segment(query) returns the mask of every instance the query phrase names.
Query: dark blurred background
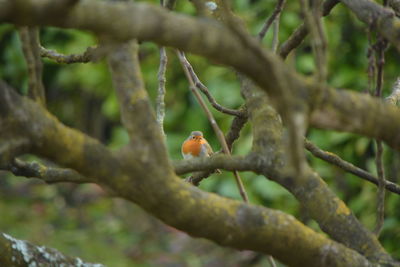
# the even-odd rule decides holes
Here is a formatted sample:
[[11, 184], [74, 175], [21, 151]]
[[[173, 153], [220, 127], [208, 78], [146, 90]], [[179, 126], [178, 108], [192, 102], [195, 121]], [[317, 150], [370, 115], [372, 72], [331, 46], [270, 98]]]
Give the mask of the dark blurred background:
[[[117, 198], [110, 198], [100, 187], [90, 184], [81, 185], [67, 184], [48, 185], [37, 179], [16, 178], [6, 172], [0, 172], [0, 231], [38, 244], [56, 248], [67, 254], [81, 257], [87, 261], [98, 262], [113, 266], [269, 266], [266, 257], [247, 251], [242, 252], [220, 247], [205, 239], [193, 239], [186, 234], [164, 225], [133, 204]], [[118, 105], [105, 61], [95, 63], [63, 65], [44, 59], [44, 81], [49, 110], [67, 125], [76, 128], [100, 140], [112, 149], [117, 149], [127, 143], [128, 137], [120, 122]], [[366, 27], [345, 8], [338, 5], [324, 21], [328, 40], [329, 84], [334, 87], [367, 92], [371, 89], [368, 79], [368, 55], [369, 46]], [[202, 130], [215, 151], [220, 148], [206, 117], [189, 91], [187, 82], [173, 50], [168, 50], [168, 56], [165, 130], [167, 137], [167, 144], [172, 160], [181, 159], [180, 150], [181, 142], [194, 130]], [[339, 196], [369, 229], [373, 229], [375, 223], [377, 187], [308, 154], [309, 162]], [[354, 164], [375, 174], [375, 146], [372, 140], [352, 134], [310, 129], [307, 136], [323, 149], [331, 151]], [[294, 197], [279, 185], [253, 173], [241, 173], [251, 203], [282, 210], [295, 216], [319, 232], [318, 225], [302, 211]], [[194, 55], [189, 55], [189, 59], [200, 78], [220, 104], [232, 108], [239, 108], [243, 103], [234, 71]], [[22, 94], [27, 94], [27, 72], [15, 26], [3, 24], [0, 28], [0, 76]], [[43, 46], [65, 54], [82, 53], [88, 47], [97, 43], [96, 37], [88, 32], [47, 27], [41, 29], [41, 41]], [[385, 248], [395, 257], [400, 258], [400, 197], [388, 191], [386, 195], [386, 219], [380, 239]], [[276, 1], [236, 0], [233, 7], [246, 23], [252, 34], [256, 34], [272, 11]], [[140, 49], [141, 66], [147, 89], [152, 99], [156, 98], [159, 57], [158, 47], [154, 44], [143, 42]], [[199, 188], [231, 198], [240, 199], [232, 174], [225, 172], [203, 181]], [[311, 75], [315, 69], [311, 48], [308, 39], [285, 61], [303, 75]], [[285, 40], [303, 20], [297, 1], [288, 1], [281, 18], [280, 40]], [[390, 94], [391, 88], [399, 73], [399, 55], [392, 47], [386, 53], [384, 96]], [[387, 179], [399, 183], [400, 158], [397, 152], [385, 147], [384, 160]], [[234, 147], [234, 154], [245, 154], [249, 152], [252, 140], [250, 125], [246, 125]], [[226, 133], [233, 118], [212, 110], [222, 130]], [[190, 2], [178, 1], [177, 11], [194, 15], [194, 10]], [[264, 41], [265, 47], [270, 47], [272, 35], [271, 29]], [[25, 160], [43, 160], [27, 154]]]

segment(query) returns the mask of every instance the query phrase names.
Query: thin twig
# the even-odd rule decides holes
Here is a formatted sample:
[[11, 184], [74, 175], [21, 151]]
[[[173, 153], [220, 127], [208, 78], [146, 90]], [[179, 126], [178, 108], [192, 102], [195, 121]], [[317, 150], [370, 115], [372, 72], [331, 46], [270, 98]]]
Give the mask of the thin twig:
[[377, 207], [377, 214], [376, 223], [375, 227], [374, 232], [378, 237], [382, 229], [384, 222], [384, 218], [385, 196], [385, 180], [386, 182], [384, 168], [382, 157], [383, 159], [383, 146], [382, 141], [376, 140], [376, 162], [378, 178], [379, 178], [378, 183]]
[[[186, 76], [189, 82], [191, 91], [192, 91], [206, 115], [209, 120], [220, 143], [225, 154], [229, 155], [231, 154], [223, 133], [220, 129], [214, 118], [212, 114], [205, 103], [200, 94], [196, 89], [196, 87], [191, 75], [188, 69], [187, 60], [183, 52], [177, 51], [177, 53]], [[234, 171], [235, 180], [239, 189], [240, 194], [244, 201], [244, 202], [248, 203], [248, 198], [245, 189], [238, 172]]]
[[96, 55], [97, 48], [93, 47], [88, 47], [84, 53], [80, 54], [63, 55], [53, 50], [47, 49], [41, 46], [40, 49], [40, 56], [48, 58], [58, 63], [63, 64], [82, 63], [86, 63], [91, 62], [97, 60], [97, 58], [95, 58], [95, 53]]
[[279, 45], [279, 35], [280, 19], [280, 15], [279, 13], [275, 20], [273, 24], [273, 38], [272, 42], [271, 49], [273, 52], [274, 53], [276, 53], [277, 50]]
[[273, 12], [270, 16], [265, 22], [262, 28], [258, 34], [258, 39], [261, 41], [265, 36], [273, 22], [277, 19], [278, 21], [278, 18], [284, 7], [286, 0], [278, 0], [278, 2]]
[[[279, 54], [281, 58], [285, 59], [291, 51], [300, 45], [307, 35], [308, 34], [308, 30], [305, 23], [304, 23], [299, 26], [285, 42], [281, 45], [280, 49]], [[322, 14], [323, 16], [327, 16], [329, 14], [333, 7], [334, 7], [341, 1], [337, 0], [326, 0], [323, 4], [323, 9]]]
[[314, 6], [310, 7], [310, 2], [306, 0], [300, 0], [302, 5], [302, 10], [304, 14], [306, 23], [308, 30], [311, 34], [311, 44], [314, 56], [314, 59], [316, 67], [316, 79], [321, 87], [325, 87], [326, 81], [327, 72], [326, 67], [326, 48], [327, 44], [321, 20], [322, 14], [322, 0], [313, 1], [313, 5]]
[[[383, 227], [384, 221], [385, 195], [385, 174], [383, 162], [383, 145], [381, 140], [376, 140], [376, 162], [377, 172], [379, 180], [378, 188], [377, 201], [377, 215], [375, 228], [374, 232], [378, 237]], [[377, 70], [376, 75], [376, 85], [375, 96], [381, 97], [382, 93], [383, 81], [383, 68], [385, 61], [385, 48], [387, 47], [387, 43], [385, 39], [378, 34], [377, 43], [373, 46], [374, 50], [377, 60], [375, 61]]]
[[164, 97], [165, 99], [166, 90], [165, 86], [166, 80], [165, 74], [168, 60], [165, 47], [161, 47], [160, 50], [160, 63], [158, 73], [158, 83], [159, 81], [158, 89], [158, 93], [156, 103], [156, 115], [157, 121], [163, 134], [164, 136], [165, 134], [163, 125], [165, 114], [165, 102]]
[[[379, 183], [379, 179], [373, 175], [366, 171], [344, 160], [335, 154], [334, 153], [325, 151], [319, 148], [313, 143], [306, 139], [305, 142], [305, 148], [309, 151], [315, 156], [325, 161], [335, 165], [340, 168], [361, 178], [376, 185], [380, 184]], [[392, 192], [400, 195], [400, 186], [387, 180], [385, 182], [385, 188]]]
[[[377, 172], [379, 180], [378, 192], [377, 201], [377, 215], [376, 224], [374, 232], [378, 237], [383, 227], [384, 221], [385, 194], [385, 175], [383, 161], [383, 146], [382, 141], [376, 139], [376, 160]], [[378, 45], [376, 53], [378, 54], [377, 67], [377, 77], [376, 96], [380, 98], [382, 93], [383, 79], [384, 53], [385, 46], [385, 40], [379, 37]]]
[[245, 124], [247, 123], [248, 119], [247, 109], [245, 105], [240, 109], [242, 116], [236, 116], [233, 120], [231, 124], [230, 130], [228, 132], [225, 138], [230, 151], [232, 151], [232, 146], [235, 141], [239, 138], [241, 129], [242, 129]]
[[[159, 51], [160, 51], [160, 61], [158, 73], [157, 78], [158, 76], [158, 90], [156, 102], [156, 118], [162, 133], [165, 137], [164, 125], [165, 111], [165, 102], [166, 86], [165, 88], [166, 80], [166, 71], [168, 60], [168, 56], [167, 56], [165, 47], [161, 47]], [[160, 0], [160, 5], [165, 8], [169, 10], [173, 10], [175, 5], [176, 0]]]
[[269, 254], [267, 258], [271, 266], [272, 267], [276, 267], [276, 264], [273, 257], [270, 255]]
[[242, 112], [239, 110], [232, 109], [224, 107], [216, 102], [216, 101], [210, 93], [208, 89], [200, 80], [194, 71], [193, 67], [191, 66], [190, 62], [188, 62], [186, 58], [184, 58], [185, 62], [185, 65], [194, 83], [195, 87], [199, 89], [207, 98], [212, 106], [217, 110], [223, 113], [230, 115], [239, 116], [243, 116]]

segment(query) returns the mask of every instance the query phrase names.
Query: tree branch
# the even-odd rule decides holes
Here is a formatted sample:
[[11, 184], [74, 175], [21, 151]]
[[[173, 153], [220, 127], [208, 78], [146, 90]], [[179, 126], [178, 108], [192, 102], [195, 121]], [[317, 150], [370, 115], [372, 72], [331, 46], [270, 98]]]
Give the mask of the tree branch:
[[[400, 117], [400, 110], [396, 107], [376, 98], [365, 94], [357, 93], [347, 90], [334, 90], [330, 88], [325, 90], [321, 99], [321, 104], [311, 115], [310, 125], [318, 128], [336, 130], [350, 132], [385, 141], [391, 147], [396, 150], [400, 150], [400, 137], [397, 132], [400, 132], [400, 124], [396, 124]], [[352, 117], [347, 115], [352, 113]]]
[[158, 73], [158, 90], [156, 104], [156, 111], [157, 121], [163, 134], [164, 135], [165, 135], [163, 126], [165, 114], [165, 100], [164, 100], [166, 92], [165, 84], [166, 82], [165, 74], [168, 60], [165, 47], [162, 47], [159, 49], [160, 53], [160, 63]]
[[387, 102], [391, 104], [396, 106], [397, 104], [400, 100], [400, 78], [397, 78], [397, 79], [393, 87], [392, 92], [386, 99]]
[[[165, 149], [162, 135], [155, 136], [151, 131], [139, 135], [141, 145], [148, 148], [148, 154], [144, 154], [137, 150], [132, 151], [129, 157], [119, 157], [112, 153], [97, 141], [63, 125], [39, 105], [19, 96], [13, 91], [4, 86], [0, 86], [0, 102], [16, 109], [25, 116], [14, 115], [13, 119], [36, 143], [32, 153], [50, 158], [58, 164], [75, 170], [94, 182], [103, 183], [115, 191], [117, 195], [136, 203], [168, 224], [192, 235], [210, 239], [220, 244], [240, 249], [249, 249], [271, 254], [287, 264], [295, 266], [323, 266], [329, 263], [338, 266], [371, 266], [364, 256], [335, 242], [303, 225], [291, 216], [281, 212], [257, 206], [253, 206], [204, 192], [176, 177], [168, 164], [166, 152], [160, 156]], [[154, 116], [149, 116], [145, 109], [148, 105], [135, 106], [140, 109], [132, 118], [134, 124], [143, 121], [142, 117], [151, 118], [152, 128], [142, 127], [146, 131], [154, 129], [159, 130]], [[129, 69], [121, 75], [130, 75], [133, 69]], [[11, 105], [12, 100], [20, 101], [20, 105]], [[0, 121], [6, 120], [4, 116], [0, 116]], [[26, 123], [32, 127], [22, 128]], [[288, 257], [288, 251], [293, 252]], [[282, 240], [274, 243], [273, 240]]]
[[39, 36], [39, 29], [36, 27], [21, 27], [19, 31], [19, 35], [22, 43], [22, 48], [24, 55], [28, 71], [29, 81], [29, 90], [28, 95], [33, 99], [44, 105], [46, 101], [45, 98], [45, 91], [44, 86], [42, 80], [42, 74], [43, 68], [40, 56], [39, 49], [40, 45]]
[[278, 2], [274, 10], [270, 16], [265, 22], [262, 28], [258, 34], [259, 41], [260, 40], [262, 40], [268, 31], [268, 30], [272, 24], [282, 11], [285, 4], [286, 0], [278, 0]]
[[[366, 171], [362, 169], [357, 167], [350, 163], [342, 159], [334, 153], [325, 151], [319, 148], [313, 143], [306, 139], [305, 142], [305, 148], [309, 151], [315, 156], [325, 161], [335, 165], [346, 171], [355, 175], [378, 186], [378, 178]], [[400, 194], [400, 186], [385, 179], [385, 188], [393, 193]]]
[[99, 59], [96, 53], [98, 50], [98, 48], [92, 47], [88, 47], [84, 53], [80, 54], [63, 55], [53, 50], [47, 49], [43, 47], [40, 47], [40, 55], [61, 64], [83, 63], [86, 63], [95, 61]]
[[[270, 78], [273, 73], [287, 81], [287, 87], [293, 99], [302, 99], [311, 106], [319, 108], [313, 114], [311, 122], [313, 126], [363, 134], [374, 138], [381, 139], [395, 149], [400, 150], [400, 137], [397, 133], [400, 129], [400, 112], [390, 107], [386, 107], [378, 101], [359, 93], [339, 91], [329, 88], [322, 97], [318, 96], [318, 85], [312, 84], [296, 74], [274, 55], [264, 50], [262, 59], [250, 50], [243, 47], [242, 43], [228, 30], [216, 22], [207, 20], [198, 20], [144, 4], [132, 3], [116, 3], [100, 2], [89, 0], [83, 0], [65, 17], [62, 24], [57, 20], [51, 21], [52, 26], [71, 27], [93, 31], [99, 34], [109, 33], [116, 39], [130, 39], [135, 38], [152, 41], [162, 45], [172, 46], [193, 52], [234, 67], [239, 71], [249, 76], [264, 90], [269, 94], [273, 103], [276, 95], [281, 93], [276, 87], [275, 79]], [[39, 2], [31, 3], [24, 8], [24, 14], [30, 14], [22, 19], [18, 16], [22, 11], [15, 6], [15, 2], [8, 0], [3, 0], [4, 4], [0, 14], [0, 21], [17, 22], [34, 25], [39, 24], [50, 24], [49, 21], [43, 21], [42, 7]], [[114, 28], [112, 24], [99, 25], [98, 21], [108, 20], [111, 18], [118, 18], [118, 28]], [[364, 116], [371, 114], [367, 121], [373, 123], [373, 128], [370, 123], [365, 124]], [[158, 31], [160, 23], [165, 26], [161, 35]], [[379, 116], [375, 117], [373, 112], [379, 109]], [[350, 123], [349, 112], [354, 115]], [[316, 99], [321, 99], [321, 103], [316, 103]], [[192, 42], [186, 42], [189, 38]], [[345, 121], [343, 117], [348, 117]]]
[[35, 162], [29, 163], [18, 159], [14, 159], [14, 161], [10, 165], [8, 169], [16, 176], [23, 176], [29, 178], [38, 178], [44, 181], [49, 184], [57, 183], [61, 182], [84, 183], [91, 182], [87, 178], [81, 175], [74, 170], [70, 169], [58, 168], [48, 167], [42, 164]]
[[[187, 60], [183, 52], [177, 51], [177, 53], [186, 76], [189, 82], [190, 88], [192, 92], [195, 96], [206, 115], [221, 145], [224, 154], [230, 155], [231, 153], [226, 141], [223, 133], [216, 122], [212, 114], [206, 105], [201, 96], [196, 90], [194, 82], [192, 77], [191, 77], [189, 68], [190, 64]], [[236, 171], [233, 172], [238, 189], [241, 196], [246, 204], [248, 201], [248, 197], [242, 181], [238, 172]]]
[[253, 127], [252, 132], [254, 133], [252, 150], [254, 154], [252, 160], [258, 164], [258, 172], [282, 185], [298, 199], [302, 206], [314, 220], [316, 220], [322, 230], [336, 240], [358, 251], [369, 258], [386, 258], [385, 261], [391, 261], [374, 235], [367, 230], [355, 217], [348, 208], [329, 188], [325, 183], [317, 174], [307, 167], [304, 174], [296, 176], [286, 170], [286, 165], [287, 157], [284, 147], [283, 132], [282, 123], [279, 116], [269, 103], [267, 96], [264, 92], [254, 90], [253, 86], [246, 86], [241, 88], [246, 90], [241, 92], [245, 97], [249, 113], [249, 117]]
[[240, 117], [244, 115], [238, 110], [228, 108], [224, 107], [216, 102], [216, 101], [211, 94], [206, 86], [202, 83], [194, 72], [192, 67], [188, 61], [189, 65], [187, 66], [189, 71], [192, 76], [192, 78], [196, 87], [197, 88], [206, 96], [212, 106], [217, 110], [221, 112], [226, 114]]
[[253, 171], [257, 170], [257, 163], [253, 162], [248, 158], [243, 157], [239, 156], [232, 156], [220, 153], [219, 153], [210, 157], [188, 160], [182, 160], [174, 162], [174, 167], [176, 174], [180, 175], [192, 172], [199, 171], [207, 171], [211, 172], [215, 170], [220, 168], [229, 171]]
[[240, 116], [236, 116], [233, 120], [231, 124], [229, 132], [227, 133], [225, 138], [229, 149], [232, 151], [232, 147], [234, 142], [240, 137], [240, 132], [243, 127], [247, 123], [248, 119], [247, 109], [245, 105], [238, 111], [240, 111], [242, 115]]
[[400, 52], [400, 42], [398, 37], [400, 29], [400, 19], [395, 16], [394, 11], [380, 5], [372, 1], [366, 0], [340, 0], [345, 5], [357, 16], [359, 20], [363, 22], [369, 26], [376, 27], [379, 33], [385, 38]]
[[[291, 51], [300, 45], [305, 38], [309, 32], [307, 28], [305, 23], [302, 23], [292, 34], [281, 46], [280, 49], [279, 54], [281, 58], [285, 59]], [[338, 0], [326, 0], [323, 4], [323, 8], [322, 15], [325, 16], [329, 15], [330, 11], [341, 1]]]
[[16, 239], [4, 233], [0, 233], [0, 265], [5, 266], [76, 266], [99, 267], [104, 267], [100, 264], [85, 263], [79, 258], [75, 258], [67, 256], [54, 249], [43, 247], [45, 246], [36, 246], [26, 241]]
[[[138, 45], [136, 40], [123, 44], [115, 45], [110, 49], [110, 53], [108, 57], [108, 62], [112, 77], [114, 86], [116, 90], [120, 106], [122, 122], [130, 135], [131, 143], [138, 151], [135, 153], [144, 153], [148, 158], [150, 154], [149, 148], [140, 143], [144, 140], [148, 140], [154, 138], [153, 142], [160, 142], [162, 147], [154, 146], [152, 153], [160, 153], [159, 157], [160, 163], [165, 161], [167, 154], [163, 142], [158, 139], [162, 136], [160, 128], [158, 124], [152, 122], [155, 117], [154, 111], [151, 108], [148, 99], [148, 95], [145, 89], [138, 59]], [[137, 116], [137, 111], [143, 110], [147, 116]], [[165, 156], [163, 159], [161, 155]]]

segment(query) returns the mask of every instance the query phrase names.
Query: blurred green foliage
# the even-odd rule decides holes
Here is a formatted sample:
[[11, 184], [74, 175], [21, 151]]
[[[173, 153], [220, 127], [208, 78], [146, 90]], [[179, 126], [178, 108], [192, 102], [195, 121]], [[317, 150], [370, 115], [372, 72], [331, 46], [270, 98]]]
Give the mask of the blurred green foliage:
[[[1, 172], [0, 187], [0, 213], [0, 230], [19, 238], [56, 248], [68, 254], [82, 257], [86, 260], [103, 263], [112, 266], [147, 266], [177, 264], [172, 266], [235, 266], [240, 262], [257, 256], [249, 252], [236, 252], [229, 249], [220, 248], [208, 241], [188, 238], [185, 234], [161, 224], [138, 208], [120, 199], [109, 199], [101, 189], [94, 185], [46, 185], [40, 181], [17, 178]], [[79, 129], [103, 142], [113, 149], [117, 149], [128, 142], [127, 133], [120, 123], [118, 105], [106, 63], [102, 61], [97, 63], [62, 65], [44, 59], [44, 81], [49, 110], [65, 124]], [[370, 45], [368, 41], [368, 29], [362, 24], [343, 6], [338, 5], [324, 21], [328, 43], [328, 83], [333, 87], [365, 92], [369, 90], [367, 53]], [[181, 143], [192, 130], [202, 130], [215, 151], [219, 149], [218, 143], [204, 114], [188, 89], [188, 85], [174, 51], [170, 48], [168, 55], [165, 131], [167, 135], [167, 146], [172, 159], [181, 159], [180, 150]], [[375, 223], [377, 187], [308, 154], [309, 162], [331, 187], [349, 206], [356, 215], [369, 229], [373, 229]], [[336, 153], [346, 160], [375, 174], [375, 146], [372, 140], [352, 134], [310, 129], [307, 136], [321, 148]], [[318, 226], [300, 208], [295, 198], [279, 185], [260, 176], [250, 173], [243, 173], [242, 177], [252, 203], [282, 210], [295, 216], [318, 231]], [[187, 55], [201, 80], [220, 104], [232, 108], [239, 108], [243, 103], [234, 71], [194, 55]], [[0, 78], [6, 81], [23, 94], [27, 92], [27, 72], [15, 27], [11, 25], [0, 25]], [[82, 53], [87, 47], [97, 44], [97, 37], [87, 32], [46, 27], [41, 30], [41, 45], [65, 54]], [[386, 219], [380, 239], [385, 247], [394, 256], [400, 259], [400, 200], [398, 195], [388, 192], [386, 196]], [[236, 0], [233, 4], [235, 11], [245, 22], [252, 34], [256, 34], [273, 9], [276, 1]], [[157, 45], [145, 42], [141, 44], [140, 54], [141, 66], [147, 89], [152, 100], [156, 99], [159, 56]], [[232, 198], [240, 199], [232, 174], [225, 171], [222, 175], [212, 176], [201, 183], [200, 188]], [[298, 49], [289, 55], [286, 63], [304, 75], [311, 75], [316, 68], [308, 38]], [[284, 41], [303, 20], [297, 1], [288, 1], [281, 18], [280, 40]], [[399, 54], [390, 46], [386, 52], [384, 95], [388, 95], [398, 73]], [[400, 158], [397, 152], [385, 147], [384, 159], [387, 177], [392, 181], [399, 183]], [[243, 155], [250, 151], [252, 141], [250, 125], [246, 125], [239, 140], [234, 144], [234, 153]], [[210, 107], [224, 133], [229, 129], [232, 117], [217, 112]], [[178, 1], [177, 8], [179, 12], [194, 15], [194, 10], [189, 1]], [[273, 31], [269, 31], [263, 42], [266, 47], [270, 47]], [[260, 264], [267, 261], [261, 257]]]

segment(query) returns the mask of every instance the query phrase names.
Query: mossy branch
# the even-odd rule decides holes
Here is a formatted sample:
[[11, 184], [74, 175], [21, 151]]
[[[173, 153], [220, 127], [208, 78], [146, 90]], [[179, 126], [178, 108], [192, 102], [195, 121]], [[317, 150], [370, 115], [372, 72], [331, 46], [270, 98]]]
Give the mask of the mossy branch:
[[[208, 20], [203, 20], [172, 13], [161, 8], [139, 3], [116, 3], [100, 2], [91, 0], [81, 1], [63, 18], [62, 23], [56, 19], [49, 18], [44, 20], [45, 5], [36, 2], [26, 1], [30, 4], [22, 8], [15, 2], [8, 0], [3, 0], [4, 4], [0, 14], [0, 21], [18, 23], [29, 25], [49, 25], [89, 30], [101, 35], [106, 33], [118, 40], [125, 40], [136, 38], [143, 40], [153, 41], [161, 45], [171, 46], [198, 54], [233, 67], [252, 78], [262, 90], [266, 91], [272, 99], [281, 93], [276, 90], [275, 79], [271, 79], [271, 73], [275, 73], [279, 77], [286, 79], [289, 93], [293, 98], [306, 103], [311, 107], [318, 107], [314, 113], [319, 115], [312, 118], [311, 125], [324, 128], [358, 133], [382, 140], [395, 149], [400, 150], [400, 137], [397, 133], [400, 127], [399, 112], [383, 106], [378, 101], [359, 93], [338, 91], [331, 88], [325, 92], [321, 102], [315, 103], [316, 99], [320, 99], [318, 85], [308, 82], [299, 76], [283, 63], [278, 57], [267, 51], [263, 51], [264, 56], [261, 58], [251, 50], [245, 48], [240, 40], [225, 27], [217, 22]], [[379, 109], [380, 117], [373, 119], [367, 119], [375, 126], [371, 129], [370, 124], [364, 125], [360, 117], [376, 112], [370, 108]], [[350, 100], [357, 104], [351, 110], [352, 118], [351, 122], [340, 119], [340, 117], [348, 117]], [[116, 29], [114, 24], [99, 24], [98, 21], [108, 21], [111, 17], [119, 20], [118, 26]], [[389, 29], [393, 29], [394, 25], [400, 25], [398, 18], [390, 17], [393, 24]], [[385, 119], [382, 123], [381, 118], [385, 118], [388, 113], [390, 118], [390, 126]], [[159, 25], [165, 25], [161, 35]], [[379, 6], [373, 5], [367, 8], [377, 8], [381, 10]]]
[[[16, 109], [25, 116], [13, 116], [17, 125], [27, 133], [36, 145], [30, 152], [51, 159], [59, 165], [74, 169], [92, 181], [107, 185], [119, 196], [136, 203], [152, 214], [168, 224], [192, 235], [210, 239], [220, 244], [240, 249], [249, 249], [270, 254], [285, 263], [295, 266], [324, 266], [328, 262], [336, 266], [370, 266], [370, 262], [355, 251], [337, 243], [303, 225], [291, 216], [281, 212], [257, 206], [248, 205], [204, 192], [182, 181], [165, 165], [158, 160], [157, 155], [130, 153], [130, 157], [119, 157], [91, 138], [63, 125], [39, 105], [26, 98], [21, 97], [7, 87], [0, 85], [0, 102]], [[141, 146], [150, 148], [154, 145], [158, 146], [163, 138], [161, 134], [155, 140], [140, 134]], [[150, 117], [141, 108], [136, 117]], [[159, 132], [155, 117], [151, 117], [154, 126]], [[21, 104], [14, 107], [12, 100], [17, 101]], [[0, 113], [0, 123], [6, 118]], [[139, 122], [143, 118], [137, 118], [133, 123]], [[24, 129], [25, 123], [32, 126]], [[163, 145], [160, 149], [166, 149]]]
[[37, 246], [26, 241], [16, 239], [5, 233], [0, 233], [0, 265], [3, 266], [70, 266], [99, 267], [105, 267], [101, 264], [95, 264], [83, 262], [80, 258], [76, 258], [65, 255], [54, 249], [41, 246]]

